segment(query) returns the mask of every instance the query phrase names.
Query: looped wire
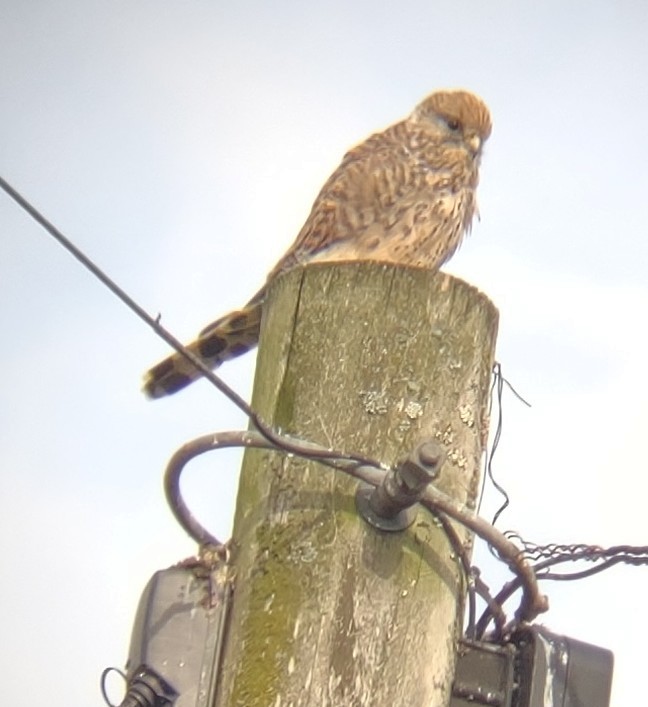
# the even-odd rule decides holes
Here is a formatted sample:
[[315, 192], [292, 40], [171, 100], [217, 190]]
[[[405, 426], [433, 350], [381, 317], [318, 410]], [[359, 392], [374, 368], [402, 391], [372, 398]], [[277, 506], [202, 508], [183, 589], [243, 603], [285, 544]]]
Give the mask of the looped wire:
[[112, 703], [109, 698], [107, 693], [106, 680], [108, 676], [111, 672], [114, 672], [121, 676], [125, 684], [127, 684], [127, 677], [125, 673], [116, 667], [111, 666], [104, 669], [101, 674], [100, 679], [100, 687], [102, 696], [104, 701], [108, 707], [119, 707], [119, 705]]

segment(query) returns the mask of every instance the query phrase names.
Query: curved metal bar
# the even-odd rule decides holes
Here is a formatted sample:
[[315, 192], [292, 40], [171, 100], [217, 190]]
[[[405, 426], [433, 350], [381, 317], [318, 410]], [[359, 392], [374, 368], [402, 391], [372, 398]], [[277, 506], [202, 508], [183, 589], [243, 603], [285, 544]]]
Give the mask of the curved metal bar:
[[510, 541], [499, 531], [489, 523], [456, 501], [430, 485], [425, 490], [420, 502], [431, 511], [441, 511], [470, 529], [495, 548], [511, 570], [519, 577], [523, 592], [522, 602], [516, 614], [517, 620], [531, 621], [540, 614], [548, 610], [548, 598], [540, 592], [537, 579], [533, 567], [523, 556], [519, 548]]
[[[202, 526], [193, 515], [183, 499], [180, 488], [180, 477], [186, 464], [194, 458], [209, 451], [231, 447], [259, 448], [287, 453], [284, 449], [279, 448], [262, 434], [254, 431], [227, 431], [210, 434], [197, 438], [186, 444], [176, 451], [168, 463], [164, 478], [164, 490], [167, 501], [175, 518], [187, 533], [201, 545], [210, 544], [219, 546], [224, 544]], [[290, 448], [290, 453], [305, 458], [315, 460], [346, 472], [358, 479], [375, 486], [379, 485], [387, 470], [366, 464], [361, 464], [355, 460], [335, 457], [335, 453], [319, 445], [301, 441]]]
[[216, 449], [231, 447], [259, 447], [274, 448], [271, 443], [258, 435], [251, 433], [237, 432], [224, 432], [206, 435], [195, 439], [185, 444], [174, 453], [167, 466], [164, 478], [164, 490], [167, 501], [175, 518], [187, 533], [201, 545], [210, 544], [219, 546], [223, 544], [196, 520], [183, 499], [180, 488], [180, 477], [187, 463], [197, 456]]
[[[419, 503], [435, 514], [442, 513], [465, 526], [495, 548], [517, 578], [523, 590], [522, 602], [516, 614], [516, 620], [532, 621], [537, 615], [549, 609], [547, 598], [540, 593], [533, 566], [525, 559], [519, 548], [489, 523], [464, 506], [429, 484], [423, 493]], [[257, 431], [226, 431], [202, 436], [182, 446], [172, 457], [167, 467], [164, 481], [165, 495], [174, 516], [187, 533], [201, 545], [207, 544], [222, 545], [220, 541], [203, 527], [194, 517], [182, 497], [179, 483], [181, 473], [188, 462], [195, 457], [212, 450], [229, 447], [261, 448], [286, 453], [286, 449], [280, 448]], [[355, 459], [339, 458], [335, 452], [313, 443], [295, 440], [296, 444], [290, 446], [290, 453], [303, 458], [314, 460], [345, 472], [360, 481], [376, 486], [383, 482], [388, 469], [379, 465], [364, 464]]]

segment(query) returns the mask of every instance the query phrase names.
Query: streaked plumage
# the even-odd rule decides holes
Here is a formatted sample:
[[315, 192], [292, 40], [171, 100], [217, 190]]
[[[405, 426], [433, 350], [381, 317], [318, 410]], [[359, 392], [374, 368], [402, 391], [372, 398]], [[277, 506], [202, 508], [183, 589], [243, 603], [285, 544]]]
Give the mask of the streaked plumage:
[[[470, 226], [477, 209], [476, 190], [482, 148], [491, 131], [491, 118], [486, 106], [476, 95], [460, 90], [445, 90], [433, 93], [420, 103], [408, 118], [372, 136], [348, 152], [340, 165], [327, 181], [315, 201], [309, 216], [293, 244], [269, 274], [266, 282], [300, 264], [311, 262], [368, 260], [416, 266], [436, 270], [453, 255]], [[242, 309], [229, 313], [203, 330], [188, 348], [212, 368], [251, 349], [257, 344], [266, 285]], [[145, 374], [144, 391], [154, 399], [176, 392], [201, 376], [199, 372], [179, 354], [174, 354], [155, 366]]]

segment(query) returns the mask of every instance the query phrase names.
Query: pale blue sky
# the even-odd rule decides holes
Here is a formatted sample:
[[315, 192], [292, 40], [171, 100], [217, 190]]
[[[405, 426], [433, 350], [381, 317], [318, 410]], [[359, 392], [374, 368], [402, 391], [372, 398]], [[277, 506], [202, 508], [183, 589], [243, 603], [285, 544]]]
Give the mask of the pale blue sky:
[[[461, 86], [481, 94], [492, 110], [495, 128], [484, 158], [480, 197], [481, 221], [447, 270], [467, 279], [489, 295], [501, 311], [498, 355], [506, 374], [534, 407], [528, 411], [508, 395], [496, 473], [511, 494], [512, 506], [501, 522], [535, 541], [645, 544], [645, 498], [648, 491], [644, 442], [648, 411], [645, 370], [648, 252], [644, 208], [648, 184], [648, 5], [643, 2], [452, 2], [261, 2], [0, 0], [0, 171], [144, 306], [180, 337], [190, 338], [206, 323], [250, 297], [300, 227], [319, 188], [349, 146], [408, 113], [421, 98], [438, 87]], [[32, 707], [46, 691], [58, 705], [99, 704], [98, 677], [102, 667], [124, 663], [136, 601], [150, 573], [194, 552], [164, 504], [160, 483], [164, 466], [177, 446], [208, 431], [243, 427], [242, 415], [204, 383], [172, 399], [150, 403], [139, 392], [140, 376], [167, 348], [5, 196], [0, 194], [0, 323], [4, 380], [0, 408], [2, 581], [0, 610], [3, 699], [16, 707]], [[551, 629], [612, 648], [617, 656], [613, 707], [634, 703], [635, 673], [643, 668], [644, 597], [648, 588], [648, 569], [620, 569], [574, 585], [547, 585], [553, 609], [542, 619]], [[218, 535], [228, 536], [238, 472], [236, 454], [223, 453], [187, 473], [187, 498]], [[221, 369], [224, 377], [246, 396], [252, 383], [253, 355]], [[487, 564], [486, 580], [495, 588], [502, 578]]]

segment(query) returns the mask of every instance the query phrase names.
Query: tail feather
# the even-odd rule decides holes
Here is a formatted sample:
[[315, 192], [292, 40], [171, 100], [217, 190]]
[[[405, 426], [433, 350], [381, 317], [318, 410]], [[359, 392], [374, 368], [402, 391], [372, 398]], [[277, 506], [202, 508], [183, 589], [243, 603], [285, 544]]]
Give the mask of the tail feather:
[[[189, 351], [199, 358], [213, 370], [226, 361], [241, 355], [254, 348], [258, 342], [262, 309], [262, 297], [260, 292], [243, 309], [234, 311], [217, 320], [201, 331], [197, 339], [186, 346]], [[179, 353], [174, 353], [150, 369], [144, 376], [143, 391], [151, 398], [160, 398], [178, 391], [204, 375], [191, 362]]]

